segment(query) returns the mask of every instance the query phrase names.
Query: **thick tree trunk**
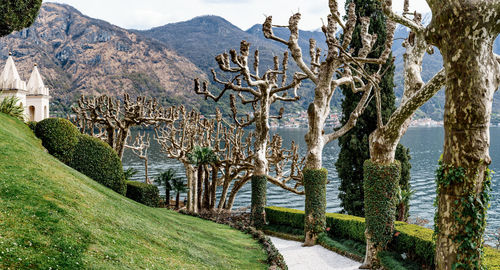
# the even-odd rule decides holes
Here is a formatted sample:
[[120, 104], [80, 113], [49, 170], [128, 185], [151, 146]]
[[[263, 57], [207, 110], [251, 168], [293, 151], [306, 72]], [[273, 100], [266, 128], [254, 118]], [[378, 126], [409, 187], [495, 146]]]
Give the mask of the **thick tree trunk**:
[[270, 104], [269, 95], [271, 89], [263, 87], [261, 89], [262, 96], [260, 102], [260, 110], [255, 113], [255, 127], [256, 125], [254, 147], [255, 155], [254, 160], [255, 166], [252, 178], [251, 221], [256, 227], [261, 227], [266, 223], [265, 214], [265, 205], [266, 201], [267, 185], [268, 161], [266, 156], [268, 136], [270, 127], [269, 126], [269, 110]]
[[216, 199], [217, 181], [218, 177], [219, 167], [215, 166], [213, 167], [212, 168], [212, 181], [210, 187], [210, 205], [209, 209], [212, 210], [214, 210], [216, 206]]
[[[310, 246], [315, 245], [319, 233], [324, 230], [326, 222], [325, 211], [326, 213], [326, 182], [327, 172], [325, 172], [324, 177], [314, 177], [317, 173], [321, 172], [322, 166], [322, 157], [323, 149], [326, 143], [324, 136], [324, 127], [326, 119], [330, 111], [329, 106], [330, 97], [325, 93], [331, 90], [326, 86], [322, 89], [316, 89], [314, 102], [309, 105], [308, 112], [309, 127], [305, 139], [307, 146], [307, 151], [303, 177], [303, 181], [305, 192], [305, 212], [307, 217], [305, 220], [305, 237], [304, 246]], [[304, 172], [309, 169], [312, 172], [308, 174]], [[319, 187], [320, 183], [323, 187]], [[308, 216], [308, 213], [312, 213]]]
[[188, 183], [188, 194], [187, 203], [188, 203], [187, 207], [188, 211], [193, 212], [198, 212], [197, 202], [196, 197], [197, 199], [196, 193], [197, 195], [197, 182], [196, 177], [195, 170], [191, 164], [187, 162], [183, 162], [185, 169], [187, 179]]
[[431, 23], [426, 30], [427, 39], [440, 49], [446, 73], [446, 96], [444, 118], [445, 134], [443, 156], [437, 176], [437, 199], [438, 209], [435, 228], [437, 234], [436, 245], [436, 269], [454, 269], [455, 267], [471, 269], [481, 269], [482, 239], [485, 227], [485, 219], [489, 181], [487, 167], [491, 161], [489, 154], [489, 127], [493, 95], [499, 84], [500, 67], [492, 51], [493, 43], [499, 32], [500, 8], [498, 1], [487, 0], [479, 1], [463, 1], [429, 2], [433, 15]]
[[118, 133], [118, 137], [115, 143], [115, 149], [117, 153], [121, 160], [123, 158], [123, 154], [125, 147], [126, 141], [129, 135], [130, 131], [130, 127], [127, 125], [124, 126]]
[[231, 172], [230, 170], [226, 168], [225, 176], [224, 180], [223, 187], [220, 199], [219, 198], [219, 203], [217, 207], [219, 211], [222, 210], [226, 202], [227, 195], [231, 181], [231, 180], [230, 176]]
[[165, 191], [165, 204], [167, 208], [170, 208], [170, 191], [171, 190], [167, 189]]

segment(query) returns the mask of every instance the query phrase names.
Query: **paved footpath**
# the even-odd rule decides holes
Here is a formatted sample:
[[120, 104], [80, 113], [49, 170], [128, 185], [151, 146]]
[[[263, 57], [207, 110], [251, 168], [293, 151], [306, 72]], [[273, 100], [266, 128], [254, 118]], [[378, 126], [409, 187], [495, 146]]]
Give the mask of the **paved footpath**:
[[358, 269], [361, 264], [348, 258], [342, 256], [319, 245], [316, 245], [312, 247], [303, 247], [301, 242], [280, 239], [280, 238], [270, 236], [271, 240], [275, 246], [283, 256], [287, 265], [289, 270], [349, 270]]

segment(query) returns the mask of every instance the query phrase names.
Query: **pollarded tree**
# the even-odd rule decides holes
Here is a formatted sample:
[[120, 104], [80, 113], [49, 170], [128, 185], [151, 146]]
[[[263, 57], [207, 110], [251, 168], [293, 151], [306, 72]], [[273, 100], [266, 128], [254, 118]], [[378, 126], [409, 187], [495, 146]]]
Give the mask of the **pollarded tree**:
[[148, 184], [152, 184], [148, 176], [148, 150], [150, 146], [150, 139], [149, 135], [145, 132], [142, 134], [139, 132], [136, 136], [134, 140], [133, 139], [132, 144], [125, 144], [125, 148], [129, 149], [140, 159], [144, 161], [145, 173], [145, 183]]
[[[106, 141], [117, 153], [120, 158], [122, 158], [128, 136], [132, 127], [141, 125], [145, 126], [154, 125], [164, 122], [174, 122], [174, 108], [164, 108], [159, 105], [156, 99], [148, 99], [145, 97], [137, 97], [135, 101], [127, 94], [124, 94], [123, 102], [104, 95], [97, 97], [86, 97], [82, 95], [78, 101], [77, 106], [73, 106], [72, 109], [76, 116], [75, 123], [80, 129], [82, 133], [86, 132], [93, 136], [99, 137]], [[97, 130], [102, 130], [98, 136], [94, 132]]]
[[[343, 135], [353, 127], [366, 106], [373, 89], [377, 105], [381, 103], [379, 84], [380, 78], [386, 70], [380, 66], [386, 63], [390, 55], [395, 24], [389, 22], [387, 28], [387, 37], [383, 43], [384, 48], [380, 57], [372, 58], [368, 57], [377, 39], [377, 35], [369, 33], [370, 19], [366, 17], [360, 18], [361, 25], [360, 31], [362, 46], [356, 57], [349, 48], [357, 20], [354, 3], [349, 4], [347, 20], [344, 24], [341, 19], [336, 0], [329, 0], [330, 13], [327, 22], [321, 29], [325, 33], [328, 50], [325, 57], [321, 57], [321, 51], [316, 46], [316, 41], [310, 40], [310, 50], [311, 62], [308, 66], [303, 59], [302, 52], [298, 44], [299, 34], [298, 24], [301, 17], [300, 13], [293, 15], [290, 19], [287, 27], [290, 31], [290, 36], [288, 40], [277, 37], [273, 33], [272, 16], [267, 17], [263, 25], [263, 32], [265, 37], [285, 44], [289, 49], [294, 60], [303, 72], [315, 85], [314, 101], [308, 106], [308, 131], [305, 137], [307, 148], [303, 179], [306, 196], [305, 211], [305, 245], [311, 245], [315, 244], [318, 234], [324, 230], [325, 224], [327, 171], [322, 168], [322, 155], [324, 146]], [[343, 85], [351, 85], [354, 92], [364, 92], [357, 106], [349, 116], [347, 123], [333, 133], [325, 133], [325, 122], [330, 113], [330, 105], [332, 97], [337, 87]], [[345, 34], [341, 43], [337, 38], [337, 28], [339, 24]], [[372, 74], [365, 68], [368, 63], [380, 65]]]
[[[195, 83], [195, 92], [217, 101], [222, 97], [227, 90], [237, 93], [243, 104], [252, 104], [253, 116], [247, 115], [246, 119], [238, 120], [234, 94], [230, 96], [233, 119], [238, 126], [245, 127], [253, 124], [255, 128], [254, 137], [254, 169], [252, 177], [252, 192], [251, 219], [253, 224], [260, 226], [265, 223], [265, 210], [268, 169], [269, 165], [266, 157], [267, 145], [269, 138], [269, 122], [271, 118], [277, 118], [270, 115], [271, 105], [278, 101], [291, 102], [299, 100], [297, 93], [301, 81], [307, 78], [306, 74], [295, 73], [291, 82], [287, 82], [288, 52], [284, 52], [281, 69], [278, 56], [274, 57], [274, 67], [267, 70], [262, 74], [259, 73], [259, 50], [254, 51], [253, 72], [249, 68], [250, 43], [242, 40], [239, 54], [233, 49], [230, 54], [224, 53], [216, 56], [216, 60], [221, 70], [233, 76], [229, 81], [223, 81], [218, 78], [214, 70], [212, 72], [214, 81], [225, 86], [217, 97], [208, 91], [206, 81], [202, 87], [196, 78]], [[278, 118], [284, 113], [281, 109]], [[290, 96], [290, 91], [294, 91]]]
[[[405, 185], [404, 174], [409, 168], [399, 163], [396, 159], [399, 141], [406, 131], [409, 125], [414, 112], [434, 95], [444, 85], [445, 77], [444, 70], [440, 71], [425, 84], [421, 77], [422, 61], [426, 52], [432, 52], [432, 48], [426, 42], [423, 35], [410, 31], [408, 38], [402, 43], [406, 50], [404, 54], [404, 92], [399, 107], [390, 116], [387, 122], [379, 122], [376, 130], [369, 136], [370, 158], [364, 162], [364, 180], [366, 229], [365, 234], [367, 242], [366, 254], [363, 268], [375, 268], [379, 263], [377, 253], [384, 249], [392, 238], [396, 213], [397, 203], [405, 200], [411, 194], [407, 191], [400, 191], [398, 185]], [[415, 12], [411, 14], [408, 10], [409, 2], [405, 1], [404, 15], [410, 18], [415, 25], [421, 25], [421, 15]], [[390, 8], [390, 0], [383, 4], [384, 11]], [[397, 199], [401, 195], [400, 201]]]
[[[413, 64], [405, 67], [405, 81], [413, 82], [415, 89], [421, 89], [411, 95], [424, 97], [432, 94], [435, 85], [444, 83], [446, 88], [444, 123], [445, 130], [444, 151], [437, 175], [437, 212], [435, 217], [436, 249], [436, 269], [452, 269], [456, 268], [475, 269], [481, 268], [482, 238], [486, 223], [486, 212], [490, 179], [488, 166], [491, 161], [488, 151], [489, 147], [489, 125], [493, 95], [500, 83], [500, 71], [499, 56], [494, 54], [492, 50], [494, 40], [500, 32], [500, 2], [491, 0], [472, 1], [468, 0], [445, 1], [427, 0], [432, 12], [432, 22], [425, 28], [418, 21], [407, 17], [407, 8], [402, 16], [392, 12], [390, 1], [384, 1], [384, 11], [391, 19], [408, 27], [412, 30], [408, 43], [414, 52], [425, 51], [428, 47], [425, 42], [437, 46], [443, 56], [444, 68], [426, 84], [421, 83], [419, 73], [420, 69], [418, 53], [409, 58]], [[401, 126], [393, 124], [391, 128], [371, 135], [371, 150], [378, 162], [387, 164], [391, 160], [390, 139], [400, 134]], [[406, 121], [404, 116], [422, 99], [410, 98], [395, 112], [394, 123]], [[430, 91], [422, 91], [425, 87]]]
[[35, 20], [37, 16], [43, 0], [7, 0], [0, 2], [0, 37], [7, 35], [14, 31], [18, 31], [22, 29], [30, 26]]
[[[338, 142], [341, 149], [335, 166], [341, 182], [339, 188], [339, 197], [343, 211], [351, 215], [364, 216], [363, 167], [364, 160], [369, 159], [369, 136], [377, 127], [377, 110], [375, 102], [370, 102], [362, 115], [358, 118], [356, 126], [339, 138]], [[382, 11], [380, 2], [376, 0], [350, 0], [346, 2], [346, 10], [351, 2], [355, 3], [355, 10], [357, 17], [370, 17], [370, 32], [377, 33], [378, 37], [373, 50], [368, 57], [378, 57], [382, 52], [386, 34], [386, 18]], [[385, 123], [395, 108], [394, 81], [394, 64], [391, 60], [382, 67], [388, 69], [379, 83], [381, 100], [382, 119]], [[362, 93], [354, 93], [348, 84], [340, 87], [344, 96], [342, 103], [342, 114], [341, 125], [346, 124], [350, 115], [362, 97]], [[362, 47], [359, 21], [353, 33], [350, 48], [354, 51], [352, 55], [356, 56]], [[403, 193], [408, 193], [410, 188], [409, 183], [409, 168], [405, 173], [405, 178], [400, 180], [405, 183], [401, 188]], [[406, 161], [405, 168], [410, 167], [409, 158], [406, 154], [407, 150], [401, 144], [400, 151], [401, 161]], [[408, 204], [402, 203], [402, 218], [407, 217]], [[367, 70], [374, 69], [368, 65]]]

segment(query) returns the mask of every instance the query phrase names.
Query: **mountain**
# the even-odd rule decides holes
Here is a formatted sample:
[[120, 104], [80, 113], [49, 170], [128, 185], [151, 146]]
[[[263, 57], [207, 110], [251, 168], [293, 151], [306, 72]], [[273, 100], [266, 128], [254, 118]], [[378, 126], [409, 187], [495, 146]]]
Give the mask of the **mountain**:
[[63, 111], [82, 94], [90, 95], [105, 94], [113, 96], [121, 96], [125, 92], [135, 95], [143, 94], [148, 96], [159, 97], [169, 102], [182, 101], [193, 104], [198, 103], [201, 98], [192, 98], [192, 78], [206, 76], [195, 64], [168, 48], [162, 43], [102, 21], [88, 17], [68, 5], [52, 3], [44, 3], [34, 24], [28, 28], [0, 39], [0, 59], [6, 59], [11, 50], [21, 77], [27, 79], [34, 63], [37, 63], [45, 82], [51, 90], [53, 109]]

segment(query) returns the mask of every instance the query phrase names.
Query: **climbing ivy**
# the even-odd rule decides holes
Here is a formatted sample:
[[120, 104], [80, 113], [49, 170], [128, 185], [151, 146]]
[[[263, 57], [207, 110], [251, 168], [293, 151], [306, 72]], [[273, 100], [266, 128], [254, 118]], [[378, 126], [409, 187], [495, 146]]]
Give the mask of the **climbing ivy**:
[[[453, 203], [455, 210], [451, 213], [456, 223], [461, 227], [458, 234], [453, 237], [453, 241], [459, 244], [457, 254], [456, 262], [453, 266], [453, 269], [486, 269], [480, 264], [483, 259], [483, 235], [486, 225], [487, 210], [489, 205], [491, 186], [491, 175], [494, 172], [487, 168], [485, 169], [482, 190], [479, 194], [475, 193], [474, 188], [463, 188], [464, 193], [459, 195]], [[434, 204], [436, 211], [434, 219], [434, 239], [439, 233], [439, 220], [438, 203], [440, 195], [444, 189], [457, 184], [466, 184], [473, 181], [468, 179], [466, 171], [463, 167], [455, 167], [443, 163], [442, 158], [440, 158], [436, 172], [436, 185], [437, 195]], [[478, 176], [479, 171], [476, 171], [473, 178]]]
[[401, 173], [401, 167], [399, 161], [386, 165], [372, 163], [370, 159], [364, 162], [364, 181], [365, 203], [365, 210], [366, 226], [368, 233], [372, 236], [371, 239], [376, 245], [385, 248], [393, 236], [392, 234], [394, 226], [396, 203], [399, 181]]
[[264, 175], [254, 175], [251, 179], [251, 186], [252, 190], [251, 203], [252, 207], [251, 212], [251, 217], [253, 224], [256, 228], [261, 228], [266, 224], [265, 215], [266, 198], [267, 184], [267, 177]]
[[304, 228], [306, 233], [309, 232], [316, 235], [324, 231], [326, 223], [325, 210], [326, 212], [326, 187], [328, 171], [324, 168], [320, 169], [305, 169], [303, 172], [303, 181], [306, 199], [305, 202], [305, 224]]

